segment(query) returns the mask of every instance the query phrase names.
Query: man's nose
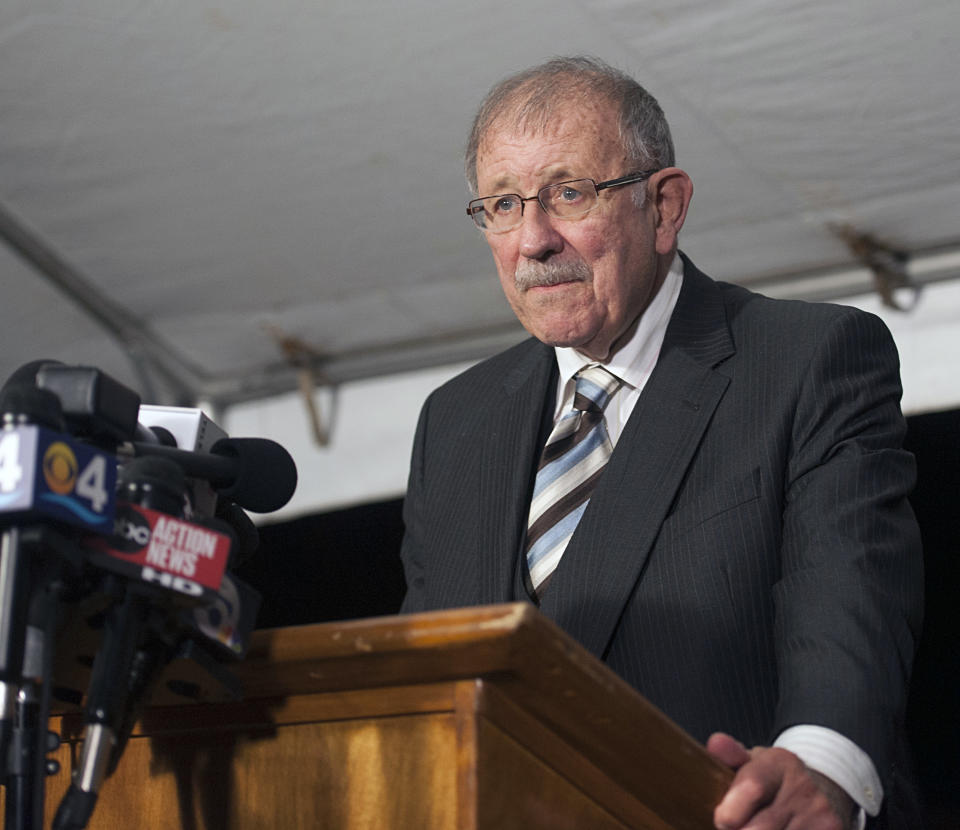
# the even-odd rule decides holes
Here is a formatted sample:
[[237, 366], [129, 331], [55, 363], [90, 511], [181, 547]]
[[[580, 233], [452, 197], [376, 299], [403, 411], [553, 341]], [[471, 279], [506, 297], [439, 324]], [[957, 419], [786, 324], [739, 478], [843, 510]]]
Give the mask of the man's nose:
[[563, 246], [563, 238], [558, 232], [551, 217], [545, 212], [539, 203], [535, 200], [525, 205], [520, 228], [520, 254], [529, 259], [540, 259], [548, 254], [559, 252]]

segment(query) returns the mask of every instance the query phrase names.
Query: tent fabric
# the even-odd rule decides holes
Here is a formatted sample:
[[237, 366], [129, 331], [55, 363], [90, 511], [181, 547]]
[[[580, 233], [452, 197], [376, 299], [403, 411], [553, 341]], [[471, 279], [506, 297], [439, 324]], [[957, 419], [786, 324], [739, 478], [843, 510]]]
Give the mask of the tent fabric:
[[[238, 2], [227, 6], [138, 0], [7, 0], [0, 9], [0, 205], [83, 277], [93, 294], [115, 303], [150, 334], [143, 346], [181, 373], [184, 389], [227, 401], [274, 392], [272, 375], [292, 389], [291, 353], [344, 379], [483, 354], [521, 335], [495, 283], [482, 239], [465, 217], [461, 151], [473, 108], [485, 90], [506, 73], [558, 53], [593, 53], [634, 74], [659, 97], [673, 125], [680, 163], [692, 174], [697, 191], [682, 244], [690, 255], [716, 276], [745, 283], [852, 263], [851, 253], [830, 227], [847, 224], [909, 253], [960, 243], [957, 60], [954, 43], [960, 12], [956, 2], [740, 0], [731, 3], [538, 0], [525, 4], [364, 0], [350, 3]], [[127, 355], [16, 254], [1, 247], [3, 369], [42, 354], [90, 361], [139, 384]]]

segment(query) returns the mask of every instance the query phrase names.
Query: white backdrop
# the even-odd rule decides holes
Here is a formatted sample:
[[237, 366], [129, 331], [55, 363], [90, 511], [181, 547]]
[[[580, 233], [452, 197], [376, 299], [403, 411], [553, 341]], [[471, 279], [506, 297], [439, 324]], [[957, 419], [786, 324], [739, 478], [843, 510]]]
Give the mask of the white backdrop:
[[[319, 448], [313, 440], [303, 401], [293, 393], [258, 402], [238, 405], [227, 410], [221, 423], [232, 436], [256, 435], [274, 438], [288, 448], [298, 465], [299, 483], [295, 496], [284, 509], [267, 517], [271, 521], [291, 518], [308, 513], [401, 496], [404, 492], [414, 431], [420, 407], [430, 391], [469, 365], [459, 364], [346, 384], [340, 390], [330, 446]], [[957, 347], [960, 303], [960, 281], [927, 285], [912, 316], [886, 310], [873, 295], [850, 298], [846, 302], [881, 315], [892, 331], [900, 353], [904, 386], [903, 407], [907, 415], [960, 407], [960, 352]], [[315, 395], [320, 409], [328, 409], [330, 397], [327, 392]]]

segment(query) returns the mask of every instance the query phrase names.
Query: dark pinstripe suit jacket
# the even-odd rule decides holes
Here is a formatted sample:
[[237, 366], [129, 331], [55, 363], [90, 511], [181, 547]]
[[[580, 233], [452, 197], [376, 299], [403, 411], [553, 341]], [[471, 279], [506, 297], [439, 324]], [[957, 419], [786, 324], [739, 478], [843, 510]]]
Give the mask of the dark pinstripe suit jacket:
[[[922, 569], [918, 531], [906, 498], [914, 480], [913, 457], [901, 449], [903, 434], [897, 352], [885, 327], [876, 317], [842, 306], [770, 300], [735, 286], [713, 282], [686, 260], [683, 287], [657, 363], [545, 595], [542, 610], [700, 741], [722, 729], [750, 744], [768, 743], [783, 729], [797, 723], [822, 724], [848, 736], [871, 755], [890, 793], [899, 753], [894, 747], [921, 617]], [[404, 565], [408, 584], [405, 611], [501, 602], [523, 597], [518, 559], [547, 402], [554, 403], [556, 377], [553, 350], [531, 339], [465, 372], [433, 393], [423, 408], [415, 442], [405, 513]]]

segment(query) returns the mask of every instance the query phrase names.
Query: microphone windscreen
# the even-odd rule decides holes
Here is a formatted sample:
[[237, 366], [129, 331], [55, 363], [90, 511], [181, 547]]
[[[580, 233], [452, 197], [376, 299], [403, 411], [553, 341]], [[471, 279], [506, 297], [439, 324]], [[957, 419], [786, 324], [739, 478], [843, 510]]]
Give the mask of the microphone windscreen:
[[271, 512], [284, 506], [292, 496], [297, 486], [297, 469], [291, 456], [281, 445], [268, 439], [256, 438], [225, 438], [216, 442], [211, 449], [211, 454], [232, 458], [237, 466], [236, 476], [232, 484], [224, 488], [217, 487], [219, 494], [254, 512]]
[[136, 434], [140, 401], [138, 394], [95, 367], [54, 364], [48, 362], [36, 372], [36, 382], [39, 387], [48, 389], [59, 396], [67, 423], [73, 433], [82, 436], [91, 436], [118, 441], [132, 440]]

